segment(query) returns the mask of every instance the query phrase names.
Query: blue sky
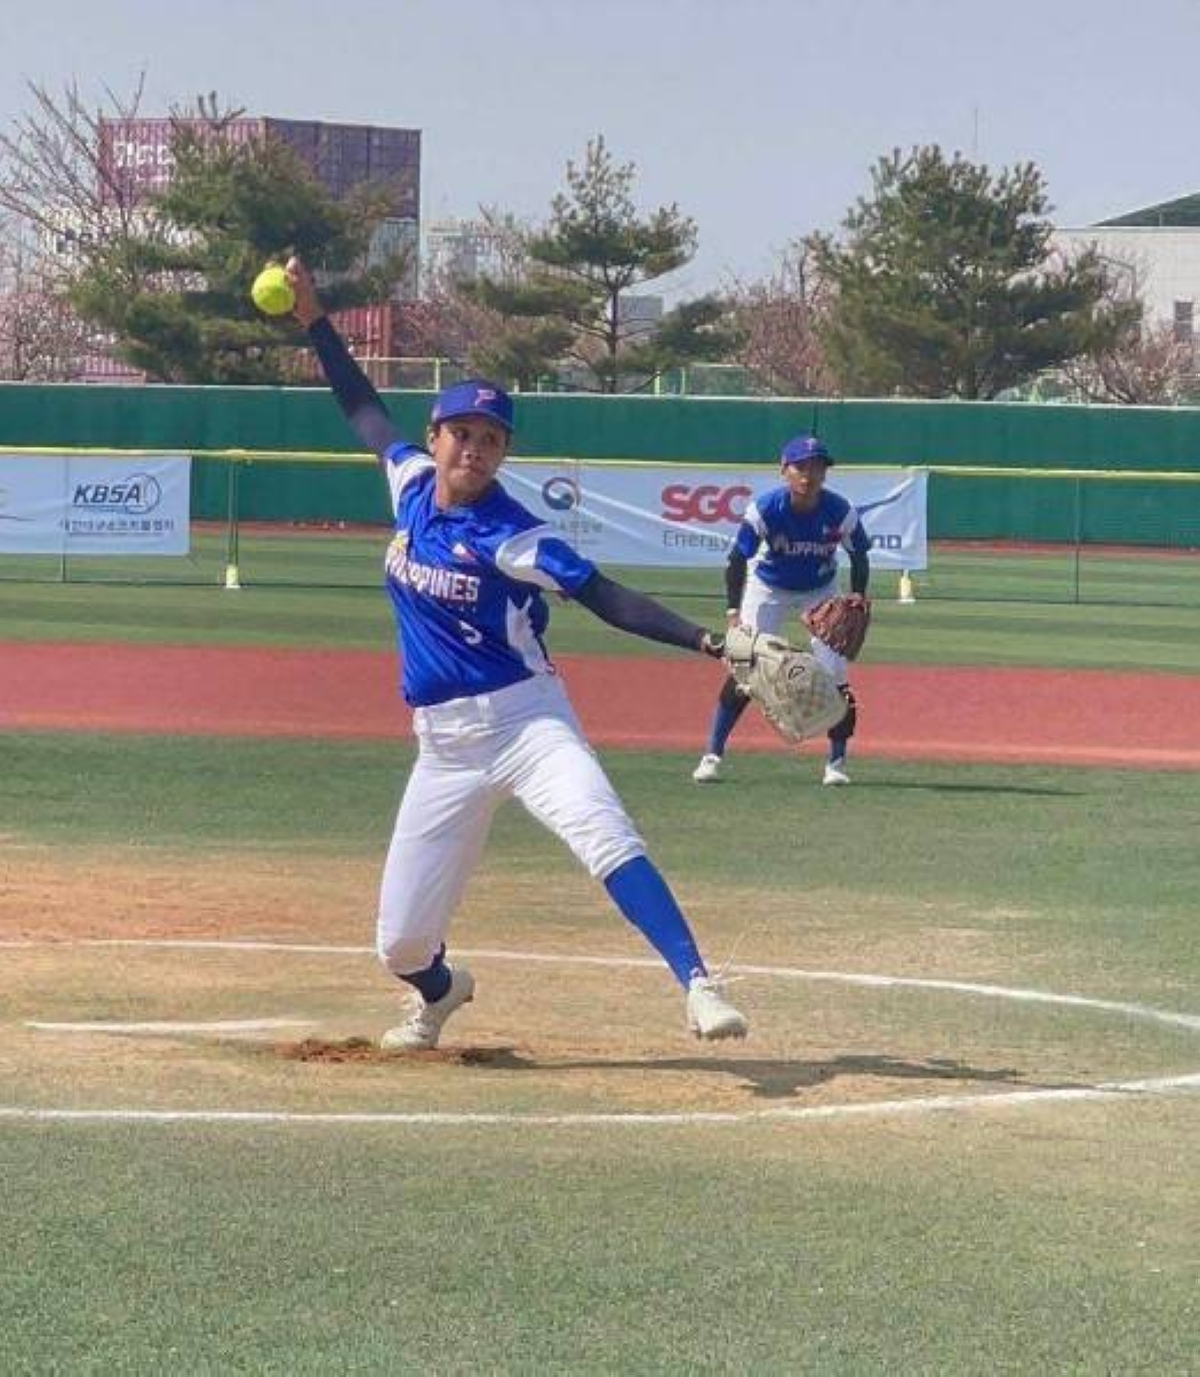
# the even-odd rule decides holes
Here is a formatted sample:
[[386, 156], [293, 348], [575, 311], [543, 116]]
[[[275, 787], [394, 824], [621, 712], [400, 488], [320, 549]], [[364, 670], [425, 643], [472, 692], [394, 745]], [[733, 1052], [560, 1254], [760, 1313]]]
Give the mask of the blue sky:
[[257, 114], [418, 127], [424, 131], [424, 216], [470, 216], [483, 203], [539, 218], [591, 136], [602, 132], [616, 156], [638, 166], [637, 200], [646, 208], [674, 200], [699, 223], [700, 254], [672, 285], [686, 295], [766, 274], [787, 242], [812, 229], [834, 229], [867, 183], [870, 165], [890, 148], [934, 141], [998, 166], [1031, 159], [1045, 172], [1059, 224], [1079, 225], [1200, 188], [1196, 145], [1200, 0], [1009, 0], [1004, 4], [941, 0], [469, 0], [318, 3], [240, 0], [102, 0], [94, 5], [3, 0], [5, 40], [0, 58], [0, 119], [7, 125], [30, 107], [27, 78], [58, 87], [72, 78], [99, 103], [104, 85], [127, 94], [145, 68], [150, 116], [209, 89]]

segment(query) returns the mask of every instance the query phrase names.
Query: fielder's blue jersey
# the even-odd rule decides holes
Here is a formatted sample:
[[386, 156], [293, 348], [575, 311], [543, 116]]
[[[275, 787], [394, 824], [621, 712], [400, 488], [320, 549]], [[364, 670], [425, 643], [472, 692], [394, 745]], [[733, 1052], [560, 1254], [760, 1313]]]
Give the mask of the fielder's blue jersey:
[[789, 488], [782, 484], [755, 498], [747, 507], [735, 539], [735, 548], [752, 562], [754, 575], [769, 587], [798, 593], [823, 588], [836, 578], [838, 547], [866, 555], [871, 545], [855, 507], [838, 493], [822, 488], [814, 511], [798, 512], [792, 508]]
[[415, 708], [494, 691], [540, 674], [554, 673], [542, 639], [550, 620], [542, 589], [573, 594], [594, 574], [596, 568], [496, 483], [478, 503], [441, 510], [434, 503], [435, 472], [431, 456], [415, 446], [397, 442], [383, 455], [397, 527], [385, 558], [386, 584], [397, 620], [404, 699]]

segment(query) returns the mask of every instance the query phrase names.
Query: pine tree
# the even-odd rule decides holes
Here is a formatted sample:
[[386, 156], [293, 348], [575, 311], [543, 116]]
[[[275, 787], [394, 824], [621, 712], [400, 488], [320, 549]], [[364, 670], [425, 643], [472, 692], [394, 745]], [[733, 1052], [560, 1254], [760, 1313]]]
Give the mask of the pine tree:
[[174, 169], [170, 186], [151, 200], [132, 235], [95, 250], [73, 286], [72, 299], [81, 316], [117, 340], [118, 355], [156, 380], [184, 383], [274, 383], [294, 379], [298, 333], [290, 318], [274, 322], [259, 315], [248, 298], [249, 284], [266, 261], [294, 250], [334, 278], [322, 292], [331, 309], [385, 300], [407, 267], [401, 255], [369, 269], [364, 267], [370, 236], [386, 213], [386, 197], [380, 188], [364, 188], [337, 202], [290, 148], [271, 138], [242, 142], [229, 137], [231, 113], [223, 116], [207, 106], [205, 120], [178, 119], [172, 142]]
[[1066, 261], [1053, 254], [1047, 195], [1041, 173], [1029, 162], [996, 173], [957, 154], [949, 161], [936, 145], [883, 157], [872, 171], [872, 190], [845, 219], [846, 240], [840, 246], [827, 236], [812, 237], [819, 267], [836, 292], [822, 338], [830, 364], [847, 394], [988, 398], [1072, 357], [1103, 348], [1128, 322], [1113, 306], [1104, 267], [1095, 252]]
[[[527, 272], [518, 282], [485, 277], [468, 289], [478, 301], [510, 321], [537, 322], [538, 330], [517, 332], [518, 348], [536, 344], [547, 367], [561, 357], [581, 366], [599, 391], [610, 392], [642, 388], [662, 370], [692, 361], [723, 358], [733, 346], [733, 336], [724, 328], [725, 306], [714, 296], [687, 301], [655, 323], [633, 317], [623, 308], [630, 294], [687, 264], [696, 253], [696, 225], [673, 204], [640, 216], [633, 201], [634, 165], [616, 165], [601, 135], [588, 144], [583, 165], [567, 164], [567, 189], [553, 198], [548, 225], [526, 237]], [[513, 355], [509, 372], [520, 362], [529, 367], [529, 357]], [[494, 361], [502, 370], [506, 359], [501, 349]]]

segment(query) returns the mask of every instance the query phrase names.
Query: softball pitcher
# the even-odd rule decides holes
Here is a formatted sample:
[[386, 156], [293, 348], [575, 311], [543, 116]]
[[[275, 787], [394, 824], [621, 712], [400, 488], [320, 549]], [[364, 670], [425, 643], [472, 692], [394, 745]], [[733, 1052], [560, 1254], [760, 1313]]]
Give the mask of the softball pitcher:
[[403, 695], [412, 709], [419, 751], [401, 802], [384, 869], [379, 903], [377, 949], [384, 967], [419, 993], [420, 1003], [407, 1021], [385, 1033], [380, 1044], [387, 1049], [433, 1049], [449, 1016], [475, 995], [471, 972], [445, 959], [448, 924], [484, 846], [494, 810], [513, 796], [565, 843], [661, 956], [684, 990], [687, 1025], [701, 1039], [743, 1037], [748, 1025], [706, 969], [686, 920], [586, 740], [543, 643], [549, 620], [546, 591], [575, 599], [613, 627], [668, 644], [719, 656], [722, 639], [606, 576], [507, 493], [496, 478], [513, 435], [512, 402], [504, 390], [484, 380], [468, 380], [445, 389], [434, 403], [424, 448], [401, 440], [380, 398], [325, 315], [310, 274], [297, 258], [286, 269], [296, 295], [295, 316], [306, 329], [336, 398], [361, 441], [378, 455], [390, 489], [396, 528], [385, 557], [386, 584], [398, 625]]

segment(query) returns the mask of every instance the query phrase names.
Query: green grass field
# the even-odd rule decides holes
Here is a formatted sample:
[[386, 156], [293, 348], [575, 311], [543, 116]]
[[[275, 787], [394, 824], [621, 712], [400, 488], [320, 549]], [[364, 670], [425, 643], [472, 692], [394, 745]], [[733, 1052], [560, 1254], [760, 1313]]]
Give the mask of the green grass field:
[[1175, 1103], [1135, 1128], [1143, 1107], [1082, 1109], [1061, 1122], [948, 1121], [895, 1128], [880, 1136], [841, 1127], [643, 1135], [509, 1130], [458, 1133], [314, 1128], [49, 1127], [5, 1133], [7, 1247], [1, 1265], [8, 1372], [243, 1372], [281, 1374], [440, 1372], [1189, 1373], [1196, 1347], [1194, 1176], [1180, 1163], [1180, 1147], [1198, 1128], [1194, 1107]]
[[[226, 530], [199, 524], [193, 529], [190, 554], [184, 557], [73, 557], [0, 555], [0, 591], [8, 584], [143, 584], [188, 587], [222, 587], [232, 558], [246, 587], [330, 590], [379, 589], [387, 529], [324, 530], [283, 524], [274, 529], [259, 524], [244, 529], [232, 547]], [[1195, 608], [1200, 605], [1200, 563], [1195, 550], [1119, 549], [1102, 546], [1025, 547], [934, 543], [926, 570], [913, 574], [919, 597], [932, 599], [1111, 606]], [[609, 572], [655, 592], [723, 605], [722, 569], [625, 568], [614, 564]], [[880, 569], [875, 572], [875, 593], [882, 598], [895, 597], [898, 572]]]
[[[395, 640], [390, 608], [381, 588], [250, 586], [230, 592], [218, 587], [155, 586], [114, 584], [0, 583], [0, 640], [117, 640], [141, 643], [208, 643], [387, 650]], [[1200, 589], [1191, 605], [1140, 607], [996, 600], [970, 601], [919, 597], [915, 605], [899, 605], [884, 579], [879, 579], [868, 658], [875, 663], [1023, 665], [1200, 673]], [[611, 630], [572, 603], [556, 603], [552, 609], [550, 645], [559, 654], [661, 655], [669, 650]], [[618, 570], [634, 585], [656, 590], [685, 616], [714, 627], [722, 621], [722, 600], [712, 593], [715, 581], [694, 572], [669, 578], [659, 571]]]
[[[1200, 1095], [1006, 1103], [1006, 1094], [1200, 1073], [1200, 1031], [1103, 1007], [749, 975], [736, 988], [755, 1028], [744, 1048], [701, 1050], [683, 1036], [680, 1002], [656, 971], [475, 959], [480, 994], [454, 1038], [494, 1054], [481, 1064], [322, 1064], [280, 1060], [263, 1039], [35, 1033], [27, 1020], [227, 1018], [304, 1011], [332, 1038], [377, 1033], [396, 1001], [369, 955], [371, 897], [407, 752], [370, 744], [8, 734], [0, 790], [6, 861], [2, 928], [32, 944], [3, 953], [0, 1106], [500, 1116], [496, 1121], [166, 1122], [0, 1119], [6, 1247], [0, 1255], [0, 1312], [6, 1372], [869, 1372], [1189, 1372], [1199, 1343]], [[690, 757], [609, 751], [605, 762], [715, 958], [772, 968], [962, 981], [1196, 1014], [1200, 951], [1195, 928], [1194, 775], [865, 762], [851, 791], [827, 792], [783, 757], [747, 756], [737, 782], [715, 794], [686, 785]], [[513, 808], [502, 812], [455, 933], [464, 946], [636, 959], [644, 950], [553, 840]], [[52, 940], [70, 935], [278, 939], [280, 951], [80, 947]], [[887, 1113], [872, 1106], [959, 1094], [1000, 1096], [991, 1107]], [[660, 1123], [570, 1122], [570, 1114], [673, 1114]], [[827, 1117], [771, 1120], [745, 1116], [809, 1108]]]
[[[478, 999], [451, 1024], [445, 1060], [294, 1058], [306, 1033], [335, 1051], [394, 1022], [399, 1000], [370, 955], [375, 885], [410, 750], [373, 743], [0, 733], [0, 1053], [0, 1350], [4, 1374], [442, 1372], [1193, 1373], [1200, 1348], [1200, 1094], [1200, 959], [1195, 774], [862, 760], [850, 790], [828, 791], [786, 755], [739, 755], [735, 782], [707, 791], [689, 783], [691, 756], [608, 750], [605, 763], [716, 963], [731, 956], [754, 1035], [743, 1047], [701, 1048], [685, 1037], [680, 999], [596, 886], [519, 809], [502, 810], [453, 932], [479, 979]], [[387, 649], [393, 634], [378, 590], [0, 582], [0, 639], [221, 643]], [[900, 607], [881, 580], [869, 655], [875, 662], [1040, 665], [1200, 674], [1200, 600], [1137, 609], [1021, 599], [1015, 582], [984, 603], [933, 595]], [[275, 1033], [50, 1031], [29, 1024], [271, 1019], [308, 1020]], [[551, 646], [561, 653], [659, 653], [557, 606]], [[721, 604], [691, 575], [666, 589], [677, 607], [705, 621]], [[112, 1118], [113, 1110], [208, 1114], [201, 1119]]]

